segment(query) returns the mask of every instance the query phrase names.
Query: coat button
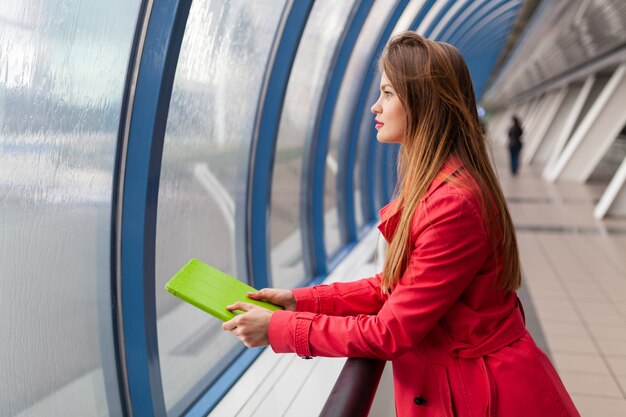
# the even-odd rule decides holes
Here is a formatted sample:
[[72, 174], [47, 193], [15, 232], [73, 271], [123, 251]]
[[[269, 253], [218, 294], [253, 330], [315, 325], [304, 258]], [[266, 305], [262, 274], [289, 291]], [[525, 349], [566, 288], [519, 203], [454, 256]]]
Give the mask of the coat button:
[[427, 403], [425, 399], [421, 397], [415, 397], [413, 400], [415, 404], [419, 406], [423, 406]]

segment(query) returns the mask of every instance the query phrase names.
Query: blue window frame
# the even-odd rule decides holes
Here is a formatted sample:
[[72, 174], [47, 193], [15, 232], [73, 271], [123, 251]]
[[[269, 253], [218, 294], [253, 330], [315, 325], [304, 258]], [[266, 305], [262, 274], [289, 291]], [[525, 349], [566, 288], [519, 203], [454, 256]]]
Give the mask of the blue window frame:
[[[441, 39], [445, 34], [453, 23], [462, 18], [462, 17], [466, 12], [471, 5], [474, 4], [471, 0], [465, 0], [465, 2], [460, 5], [447, 19], [443, 20], [443, 19], [434, 27], [430, 34], [433, 39]], [[457, 1], [456, 4], [460, 4]]]
[[300, 39], [313, 4], [313, 0], [303, 0], [292, 3], [276, 50], [274, 60], [268, 74], [263, 103], [259, 107], [258, 127], [254, 129], [256, 133], [252, 143], [252, 151], [249, 164], [250, 172], [248, 176], [248, 197], [244, 219], [251, 219], [246, 223], [247, 229], [244, 241], [249, 251], [248, 269], [251, 285], [260, 288], [270, 286], [269, 277], [269, 269], [268, 214], [267, 210], [270, 204], [270, 191], [273, 159], [281, 114], [289, 77]]
[[305, 199], [309, 202], [303, 206], [304, 218], [310, 220], [310, 228], [313, 242], [312, 246], [313, 274], [318, 280], [328, 274], [328, 258], [325, 237], [328, 232], [325, 223], [325, 199], [324, 186], [332, 118], [335, 110], [340, 89], [352, 51], [364, 22], [373, 4], [373, 0], [362, 0], [355, 3], [352, 14], [347, 25], [340, 44], [329, 70], [329, 77], [325, 84], [318, 110], [318, 120], [315, 124], [316, 128], [308, 151], [311, 167], [309, 192]]
[[457, 3], [457, 0], [448, 0], [437, 12], [430, 24], [425, 28], [423, 32], [423, 36], [430, 37], [432, 33], [433, 29], [435, 29], [440, 22], [445, 16], [446, 14], [455, 3]]
[[[348, 140], [358, 97], [362, 92], [364, 79], [367, 66], [371, 65], [373, 50], [389, 16], [395, 9], [397, 3], [387, 2], [374, 2], [355, 43], [348, 63], [345, 69], [344, 80], [340, 86], [330, 128], [326, 166], [332, 168], [327, 170], [324, 180], [325, 198], [325, 241], [330, 265], [334, 264], [345, 252], [346, 247], [355, 241], [355, 237], [350, 241], [349, 236], [347, 216], [349, 211], [354, 216], [353, 210], [347, 210], [346, 206], [354, 207], [353, 196], [345, 194], [343, 185], [348, 174], [355, 175], [346, 168], [346, 160], [349, 154], [350, 144]], [[335, 219], [337, 227], [332, 223]], [[339, 233], [335, 232], [338, 227]]]
[[469, 31], [480, 26], [480, 22], [487, 14], [503, 5], [509, 6], [512, 3], [517, 3], [517, 1], [513, 2], [510, 0], [500, 0], [490, 1], [486, 0], [480, 3], [484, 6], [482, 7], [477, 6], [464, 20], [459, 22], [459, 24], [450, 34], [446, 41], [455, 45], [464, 38], [465, 34]]
[[[341, 173], [338, 183], [338, 194], [344, 196], [345, 202], [343, 209], [340, 213], [340, 218], [344, 218], [347, 243], [357, 241], [357, 224], [355, 216], [355, 198], [357, 191], [355, 183], [357, 152], [360, 157], [359, 163], [361, 167], [370, 167], [374, 169], [361, 169], [359, 179], [361, 191], [360, 195], [363, 224], [369, 223], [377, 219], [376, 207], [374, 201], [374, 195], [373, 172], [376, 167], [369, 143], [363, 153], [358, 151], [360, 134], [366, 115], [370, 114], [372, 87], [378, 69], [374, 64], [387, 42], [398, 20], [408, 4], [408, 0], [402, 0], [397, 3], [388, 18], [375, 46], [371, 52], [360, 92], [356, 101], [350, 124], [350, 135], [346, 138], [341, 159], [344, 167]], [[372, 138], [373, 127], [370, 118], [370, 138]]]
[[121, 221], [119, 227], [121, 250], [118, 262], [121, 273], [121, 300], [123, 328], [122, 339], [126, 373], [124, 379], [129, 390], [129, 403], [134, 416], [166, 416], [161, 382], [156, 333], [156, 316], [154, 276], [155, 260], [156, 210], [163, 141], [173, 80], [191, 0], [170, 1], [158, 0], [152, 4], [145, 34], [145, 39], [138, 54], [141, 63], [134, 64], [138, 71], [136, 79], [127, 139], [120, 142], [125, 142], [125, 160], [118, 159], [117, 164], [125, 166], [119, 179], [123, 184], [123, 193], [120, 199]]

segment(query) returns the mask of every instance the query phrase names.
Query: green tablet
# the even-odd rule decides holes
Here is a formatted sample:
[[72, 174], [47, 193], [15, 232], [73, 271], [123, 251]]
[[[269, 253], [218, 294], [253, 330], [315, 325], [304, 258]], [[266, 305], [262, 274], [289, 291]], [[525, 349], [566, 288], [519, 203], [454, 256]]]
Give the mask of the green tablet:
[[236, 314], [226, 309], [227, 306], [239, 301], [254, 304], [273, 311], [283, 308], [268, 302], [253, 300], [247, 297], [247, 293], [257, 291], [256, 289], [219, 270], [196, 259], [192, 259], [166, 283], [165, 289], [175, 296], [223, 321], [227, 321], [233, 318]]

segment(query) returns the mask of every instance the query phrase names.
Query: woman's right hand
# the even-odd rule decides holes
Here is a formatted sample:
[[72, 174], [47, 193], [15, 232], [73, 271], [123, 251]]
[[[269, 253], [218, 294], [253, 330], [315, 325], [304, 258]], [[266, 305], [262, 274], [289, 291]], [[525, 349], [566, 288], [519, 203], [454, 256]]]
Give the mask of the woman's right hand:
[[285, 310], [290, 311], [295, 311], [296, 307], [296, 301], [294, 296], [291, 290], [283, 289], [265, 288], [259, 291], [248, 293], [248, 297], [254, 300], [265, 301], [281, 306], [283, 306]]

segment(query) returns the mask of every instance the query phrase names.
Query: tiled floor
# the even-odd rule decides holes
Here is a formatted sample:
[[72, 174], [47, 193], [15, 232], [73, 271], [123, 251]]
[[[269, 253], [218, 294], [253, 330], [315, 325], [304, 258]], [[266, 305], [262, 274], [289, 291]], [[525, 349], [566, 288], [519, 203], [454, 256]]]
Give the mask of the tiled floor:
[[595, 220], [592, 214], [595, 205], [604, 190], [605, 184], [549, 184], [541, 178], [541, 166], [523, 166], [517, 178], [508, 173], [506, 149], [494, 144], [494, 153], [503, 189], [517, 229], [526, 288], [530, 295], [551, 356], [566, 386], [583, 417], [626, 417], [626, 218], [615, 218], [604, 221]]

